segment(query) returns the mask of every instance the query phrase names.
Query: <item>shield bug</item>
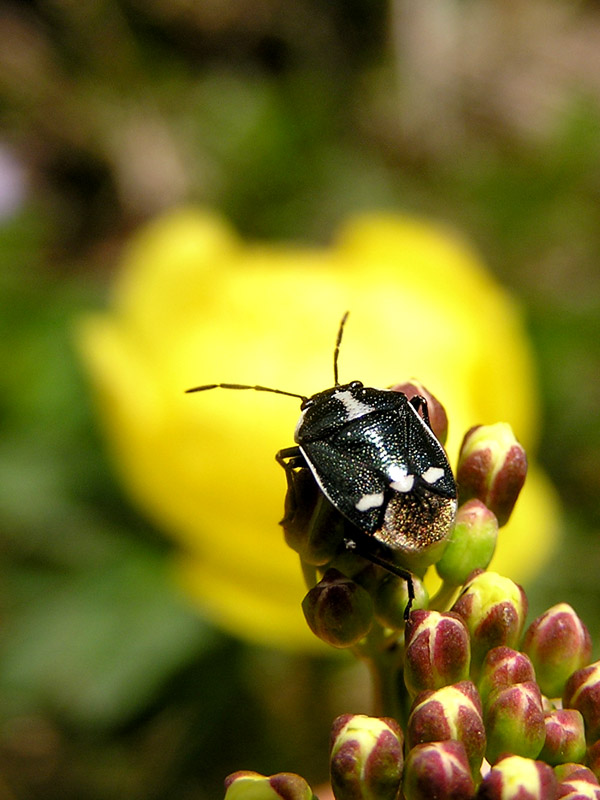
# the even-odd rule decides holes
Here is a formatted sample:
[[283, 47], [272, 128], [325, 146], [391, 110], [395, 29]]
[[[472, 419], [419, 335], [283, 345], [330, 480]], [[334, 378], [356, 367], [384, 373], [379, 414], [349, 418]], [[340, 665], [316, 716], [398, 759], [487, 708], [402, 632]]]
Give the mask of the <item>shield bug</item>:
[[359, 380], [340, 385], [338, 378], [338, 357], [345, 323], [348, 315], [346, 311], [340, 323], [334, 349], [334, 386], [309, 397], [295, 393], [257, 385], [223, 383], [202, 385], [186, 390], [191, 393], [217, 388], [271, 392], [301, 399], [301, 413], [294, 435], [295, 446], [280, 450], [275, 457], [286, 471], [289, 490], [294, 491], [294, 476], [301, 470], [309, 469], [322, 495], [345, 519], [343, 542], [344, 546], [407, 581], [409, 598], [406, 610], [407, 616], [415, 593], [408, 567], [420, 553], [446, 540], [454, 521], [457, 502], [456, 484], [446, 454], [431, 427], [426, 399], [420, 395], [409, 398], [401, 391], [366, 387]]

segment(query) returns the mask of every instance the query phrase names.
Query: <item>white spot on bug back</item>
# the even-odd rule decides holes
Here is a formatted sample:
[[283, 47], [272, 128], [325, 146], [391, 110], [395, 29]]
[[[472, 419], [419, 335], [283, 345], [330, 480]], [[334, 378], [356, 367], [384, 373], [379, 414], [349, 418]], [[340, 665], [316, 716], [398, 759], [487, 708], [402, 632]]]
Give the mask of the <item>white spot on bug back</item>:
[[414, 483], [414, 476], [409, 474], [406, 469], [400, 465], [395, 464], [390, 466], [388, 472], [388, 476], [390, 479], [390, 487], [396, 491], [401, 492], [408, 492], [412, 490]]
[[391, 488], [399, 492], [407, 492], [411, 491], [414, 485], [414, 476], [407, 474], [400, 479], [390, 483]]
[[334, 398], [342, 403], [346, 411], [346, 420], [348, 421], [360, 417], [373, 411], [373, 407], [360, 401], [350, 390], [336, 391], [333, 396]]
[[432, 484], [436, 482], [444, 476], [444, 469], [439, 467], [430, 466], [428, 469], [423, 472], [421, 476], [423, 480], [430, 484]]
[[406, 468], [398, 464], [392, 464], [387, 471], [387, 474], [391, 482], [401, 480], [406, 477], [408, 473]]
[[384, 498], [383, 492], [377, 493], [363, 495], [357, 503], [355, 503], [355, 508], [359, 511], [363, 512], [373, 508], [378, 508], [383, 504]]

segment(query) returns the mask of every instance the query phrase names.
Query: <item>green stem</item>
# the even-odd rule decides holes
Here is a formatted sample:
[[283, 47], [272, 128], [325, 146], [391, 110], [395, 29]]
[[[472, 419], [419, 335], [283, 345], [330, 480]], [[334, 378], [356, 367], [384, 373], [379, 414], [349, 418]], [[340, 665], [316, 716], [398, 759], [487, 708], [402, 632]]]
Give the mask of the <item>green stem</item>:
[[407, 719], [409, 701], [402, 675], [404, 648], [402, 639], [395, 635], [391, 638], [380, 625], [376, 625], [370, 632], [366, 641], [359, 648], [355, 648], [355, 654], [367, 663], [372, 679], [374, 702], [374, 716], [394, 717], [404, 728]]
[[317, 571], [315, 566], [307, 563], [301, 557], [300, 560], [303, 576], [307, 589], [312, 589], [316, 585], [317, 581]]
[[374, 715], [380, 717], [385, 716], [392, 717], [399, 720], [401, 713], [397, 689], [398, 671], [392, 660], [384, 654], [369, 659], [368, 664], [372, 677], [374, 697]]
[[428, 607], [430, 610], [445, 611], [449, 609], [452, 601], [456, 592], [459, 587], [448, 582], [443, 582], [438, 591], [430, 600]]

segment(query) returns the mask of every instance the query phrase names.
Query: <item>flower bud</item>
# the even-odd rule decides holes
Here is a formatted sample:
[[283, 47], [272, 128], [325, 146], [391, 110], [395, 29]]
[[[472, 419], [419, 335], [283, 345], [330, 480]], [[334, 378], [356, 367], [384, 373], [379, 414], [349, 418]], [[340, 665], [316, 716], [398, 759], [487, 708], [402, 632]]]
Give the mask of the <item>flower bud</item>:
[[421, 396], [427, 401], [427, 411], [431, 427], [436, 437], [440, 443], [444, 444], [446, 440], [448, 431], [448, 419], [444, 407], [436, 397], [417, 381], [413, 380], [405, 383], [394, 385], [391, 390], [403, 392], [409, 400], [416, 396]]
[[475, 686], [469, 681], [463, 681], [452, 686], [447, 686], [432, 692], [422, 692], [415, 700], [407, 723], [407, 746], [412, 747], [422, 743], [455, 740], [463, 743], [473, 775], [477, 774], [481, 765], [486, 745], [486, 736], [482, 718], [481, 703]]
[[477, 794], [477, 800], [554, 800], [557, 786], [557, 780], [552, 768], [545, 763], [516, 755], [511, 755], [497, 762], [483, 779]]
[[458, 483], [461, 502], [474, 497], [482, 501], [497, 517], [499, 526], [503, 526], [508, 520], [525, 480], [527, 469], [527, 459], [524, 449], [517, 441], [510, 426], [506, 423], [497, 423], [493, 425], [482, 425], [471, 428], [464, 437], [460, 452], [456, 478]]
[[314, 566], [322, 566], [333, 559], [342, 541], [344, 528], [344, 519], [334, 506], [324, 497], [309, 469], [305, 467], [298, 470], [287, 472], [288, 480], [288, 487], [285, 500], [284, 517], [281, 523], [287, 545], [297, 552], [305, 562]]
[[587, 743], [592, 744], [600, 738], [600, 660], [574, 672], [567, 680], [563, 694], [563, 708], [575, 708], [580, 711], [583, 717], [585, 725]]
[[487, 740], [486, 758], [493, 764], [503, 755], [512, 754], [535, 759], [539, 754], [544, 743], [545, 734], [544, 714], [540, 690], [535, 682], [530, 681], [495, 690], [489, 695], [485, 717]]
[[584, 765], [574, 762], [568, 762], [555, 766], [554, 771], [557, 778], [560, 782], [565, 781], [570, 781], [576, 779], [589, 783], [593, 785], [598, 785], [598, 780], [591, 770]]
[[598, 780], [600, 780], [600, 739], [588, 748], [585, 761], [586, 765], [590, 768]]
[[556, 766], [554, 771], [558, 781], [558, 786], [556, 796], [557, 800], [564, 798], [570, 800], [600, 800], [600, 786], [596, 777], [591, 770], [577, 763], [567, 763]]
[[[376, 591], [374, 600], [375, 606], [375, 617], [385, 627], [398, 630], [403, 628], [406, 621], [404, 615], [406, 606], [408, 602], [408, 587], [406, 581], [388, 572], [381, 581]], [[412, 579], [415, 596], [412, 606], [412, 610], [425, 608], [429, 600], [429, 596], [423, 582], [414, 575]]]
[[586, 752], [585, 734], [583, 717], [580, 712], [574, 709], [558, 709], [545, 714], [545, 740], [539, 758], [552, 766], [569, 762], [578, 762], [582, 760]]
[[535, 681], [535, 672], [529, 657], [523, 653], [504, 646], [499, 646], [491, 650], [485, 657], [479, 678], [478, 687], [483, 707], [487, 708], [487, 699], [494, 690], [507, 687], [514, 684]]
[[591, 654], [591, 638], [586, 627], [571, 607], [565, 603], [561, 603], [551, 608], [531, 623], [524, 636], [521, 649], [529, 655], [535, 668], [538, 683], [542, 692], [550, 697], [556, 697], [562, 694], [567, 678], [576, 670], [587, 664]]
[[403, 784], [403, 793], [405, 800], [469, 800], [473, 797], [475, 788], [464, 746], [460, 741], [444, 741], [416, 745], [409, 751], [405, 765]]
[[451, 610], [459, 614], [464, 619], [471, 636], [472, 674], [476, 674], [486, 654], [493, 648], [502, 645], [515, 648], [520, 639], [527, 611], [527, 598], [521, 587], [509, 579], [490, 571], [477, 574], [467, 583]]
[[436, 570], [443, 580], [454, 585], [459, 586], [467, 580], [474, 570], [487, 568], [494, 553], [497, 539], [498, 525], [495, 515], [478, 499], [471, 499], [458, 508], [455, 524], [442, 557], [436, 564]]
[[390, 718], [378, 718], [361, 715], [344, 714], [334, 721], [331, 736], [330, 771], [332, 787], [336, 800], [395, 800], [398, 794], [403, 770], [403, 734], [397, 722]]
[[337, 570], [332, 568], [327, 571], [319, 583], [308, 592], [302, 603], [303, 611], [308, 624], [314, 634], [332, 646], [340, 648], [351, 647], [363, 638], [370, 630], [373, 619], [373, 604], [370, 594], [361, 586], [345, 576]]
[[316, 800], [310, 787], [302, 777], [292, 773], [280, 773], [268, 777], [252, 771], [238, 771], [227, 777], [225, 781], [225, 800]]
[[417, 610], [412, 612], [405, 629], [405, 651], [404, 680], [409, 693], [413, 696], [422, 691], [438, 689], [467, 679], [469, 675], [470, 657], [470, 644], [469, 635], [465, 625], [461, 618], [454, 614], [423, 610]]

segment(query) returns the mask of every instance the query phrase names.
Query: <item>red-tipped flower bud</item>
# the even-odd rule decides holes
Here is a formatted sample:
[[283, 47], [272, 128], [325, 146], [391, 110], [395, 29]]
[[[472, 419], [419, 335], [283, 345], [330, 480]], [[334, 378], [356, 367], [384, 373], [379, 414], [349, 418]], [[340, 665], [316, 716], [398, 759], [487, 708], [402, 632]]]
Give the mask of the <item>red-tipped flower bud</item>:
[[335, 569], [329, 569], [319, 583], [308, 592], [301, 604], [309, 626], [315, 635], [334, 647], [343, 648], [352, 646], [362, 639], [369, 631], [372, 625], [374, 609], [371, 597], [365, 589]]
[[377, 718], [360, 715], [345, 714], [334, 720], [331, 736], [330, 771], [332, 787], [336, 800], [395, 800], [398, 794], [403, 770], [403, 734], [397, 722], [390, 718]]
[[499, 646], [491, 650], [485, 657], [478, 682], [478, 687], [484, 710], [487, 706], [487, 699], [494, 690], [507, 687], [514, 684], [535, 681], [535, 672], [529, 657], [523, 653], [504, 646]]
[[467, 679], [469, 675], [470, 657], [470, 644], [469, 635], [463, 620], [456, 614], [422, 610], [417, 610], [412, 612], [405, 629], [405, 653], [404, 680], [409, 691], [413, 696], [422, 691], [438, 689]]
[[539, 755], [540, 759], [553, 766], [570, 762], [580, 762], [586, 754], [586, 748], [584, 722], [581, 713], [574, 709], [558, 709], [545, 714], [545, 739], [543, 747]]
[[577, 763], [569, 763], [556, 766], [554, 771], [558, 781], [556, 800], [563, 798], [570, 800], [600, 800], [600, 786], [596, 777], [591, 770]]
[[544, 743], [545, 735], [544, 713], [539, 688], [535, 682], [530, 681], [495, 690], [489, 697], [485, 717], [487, 740], [486, 758], [493, 764], [502, 756], [510, 754], [518, 755], [528, 758], [537, 758]]
[[588, 748], [585, 761], [587, 766], [592, 770], [598, 780], [600, 780], [600, 739]]
[[524, 636], [522, 650], [529, 655], [535, 668], [538, 683], [542, 692], [549, 697], [556, 697], [562, 694], [567, 679], [574, 671], [588, 664], [591, 653], [591, 637], [586, 627], [571, 607], [565, 603], [561, 603], [551, 608], [531, 623]]
[[464, 746], [460, 741], [445, 741], [421, 744], [414, 747], [408, 753], [405, 768], [403, 784], [403, 794], [406, 800], [469, 800], [473, 797], [475, 788]]
[[600, 660], [574, 672], [567, 680], [563, 694], [563, 707], [576, 709], [580, 711], [584, 719], [586, 731], [586, 739], [589, 745], [600, 739]]
[[598, 785], [598, 780], [591, 770], [582, 764], [573, 762], [558, 765], [554, 768], [554, 772], [559, 782], [567, 781], [578, 780], [594, 785]]
[[472, 499], [458, 508], [455, 524], [442, 557], [436, 564], [436, 570], [443, 580], [456, 586], [462, 585], [475, 570], [487, 568], [493, 556], [497, 540], [498, 524], [495, 516], [479, 499]]
[[500, 760], [483, 779], [477, 794], [477, 800], [554, 800], [556, 791], [557, 780], [551, 767], [542, 762], [514, 755]]
[[493, 425], [482, 425], [471, 428], [464, 437], [460, 452], [456, 478], [459, 486], [461, 501], [477, 497], [497, 516], [499, 526], [505, 525], [509, 518], [525, 480], [527, 469], [527, 459], [524, 449], [516, 440], [510, 426], [506, 423], [497, 423]]
[[225, 800], [316, 800], [310, 787], [302, 777], [292, 773], [280, 773], [267, 777], [251, 771], [238, 771], [227, 777], [225, 781]]
[[451, 609], [463, 618], [471, 635], [472, 665], [472, 673], [476, 673], [489, 649], [502, 645], [515, 648], [520, 639], [527, 611], [527, 598], [521, 587], [509, 579], [492, 572], [483, 572], [476, 575], [467, 583]]
[[448, 429], [448, 419], [444, 407], [436, 397], [417, 381], [409, 381], [392, 387], [392, 391], [399, 391], [405, 394], [409, 400], [416, 396], [421, 396], [426, 400], [429, 419], [432, 429], [437, 438], [443, 445], [446, 441]]
[[422, 743], [455, 740], [463, 743], [473, 775], [478, 774], [485, 751], [486, 737], [480, 701], [476, 688], [470, 681], [463, 681], [452, 686], [447, 686], [433, 692], [425, 692], [417, 696], [413, 705], [407, 726], [407, 741], [410, 748]]
[[[381, 581], [376, 591], [374, 600], [375, 606], [375, 618], [385, 627], [397, 630], [402, 629], [406, 622], [404, 614], [408, 599], [408, 588], [406, 580], [388, 573]], [[429, 595], [422, 581], [414, 575], [412, 579], [415, 598], [412, 604], [413, 611], [427, 606]]]

